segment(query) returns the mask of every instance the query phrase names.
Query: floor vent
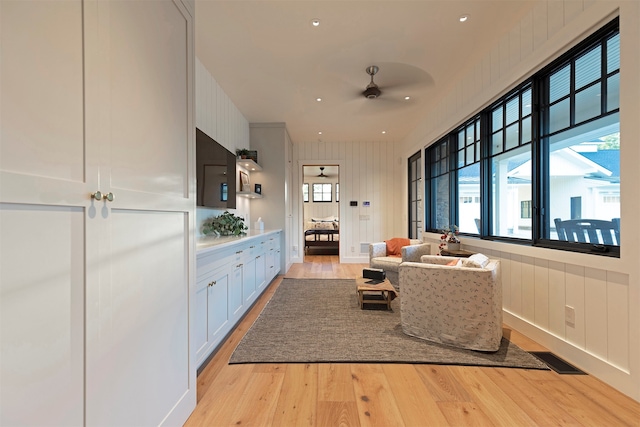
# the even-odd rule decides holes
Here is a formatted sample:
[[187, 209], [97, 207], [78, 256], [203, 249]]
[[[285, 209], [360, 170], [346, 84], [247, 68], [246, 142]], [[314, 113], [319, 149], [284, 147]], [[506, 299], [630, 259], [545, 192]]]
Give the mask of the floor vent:
[[568, 374], [585, 375], [587, 374], [569, 363], [550, 352], [529, 352], [533, 355], [548, 365], [551, 369], [560, 374]]

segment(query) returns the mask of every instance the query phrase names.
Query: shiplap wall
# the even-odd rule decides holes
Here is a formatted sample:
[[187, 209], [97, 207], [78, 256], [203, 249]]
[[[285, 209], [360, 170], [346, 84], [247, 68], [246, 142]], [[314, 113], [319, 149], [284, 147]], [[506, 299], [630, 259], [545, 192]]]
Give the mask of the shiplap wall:
[[[501, 260], [505, 321], [577, 366], [598, 377], [636, 400], [640, 400], [640, 276], [639, 258], [640, 226], [636, 218], [639, 207], [637, 192], [640, 181], [637, 165], [640, 160], [640, 126], [637, 119], [640, 115], [640, 41], [640, 1], [557, 1], [540, 2], [505, 34], [478, 63], [472, 64], [460, 80], [452, 84], [452, 90], [413, 132], [405, 142], [402, 155], [406, 157], [434, 142], [441, 136], [564, 52], [619, 13], [621, 32], [621, 102], [621, 209], [622, 246], [620, 259], [462, 238], [465, 249], [484, 253]], [[568, 323], [565, 318], [565, 306], [575, 309], [575, 324]], [[427, 233], [424, 238], [437, 246], [439, 235]]]
[[[204, 132], [234, 154], [237, 148], [250, 148], [250, 138], [249, 123], [223, 90], [218, 84], [212, 75], [196, 57], [196, 65], [195, 69], [196, 79], [195, 91], [196, 95], [196, 127]], [[197, 237], [201, 237], [201, 223], [208, 218], [221, 214], [225, 210], [198, 207], [196, 213]], [[237, 208], [228, 210], [244, 218], [247, 225], [251, 225], [249, 199], [237, 197]], [[238, 172], [235, 177], [239, 177]]]
[[[407, 235], [406, 217], [403, 218], [398, 207], [402, 201], [401, 188], [406, 186], [406, 179], [402, 172], [403, 161], [399, 155], [397, 144], [377, 142], [347, 142], [335, 143], [313, 142], [294, 142], [293, 151], [294, 164], [293, 221], [293, 231], [298, 250], [292, 253], [292, 262], [302, 262], [303, 252], [303, 206], [302, 198], [303, 166], [330, 164], [339, 166], [340, 198], [339, 206], [340, 218], [340, 262], [368, 262], [368, 253], [361, 252], [361, 243], [377, 242], [385, 239]], [[350, 201], [358, 201], [358, 207], [349, 206]], [[363, 207], [363, 201], [370, 201], [370, 207]]]

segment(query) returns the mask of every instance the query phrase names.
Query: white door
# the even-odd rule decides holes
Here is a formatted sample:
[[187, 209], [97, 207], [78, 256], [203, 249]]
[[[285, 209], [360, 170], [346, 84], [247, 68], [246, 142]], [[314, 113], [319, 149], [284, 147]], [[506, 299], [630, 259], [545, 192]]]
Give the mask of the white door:
[[31, 2], [27, 1], [0, 1], [0, 12], [0, 197], [0, 425], [50, 425], [73, 426], [82, 425], [84, 413], [84, 322], [85, 256], [94, 257], [97, 246], [91, 244], [99, 235], [89, 223], [88, 212], [91, 205], [89, 192], [97, 186], [97, 166], [83, 162], [92, 152], [84, 134], [83, 65], [83, 6], [80, 1]]
[[195, 358], [190, 354], [189, 335], [190, 278], [194, 272], [193, 214], [194, 210], [192, 170], [194, 134], [191, 86], [193, 78], [192, 21], [182, 3], [169, 1], [114, 1], [97, 3], [98, 30], [96, 47], [87, 54], [88, 66], [97, 78], [87, 104], [94, 108], [95, 138], [100, 141], [100, 191], [114, 195], [114, 201], [97, 202], [95, 216], [100, 229], [98, 262], [88, 267], [93, 274], [86, 290], [87, 345], [86, 350], [86, 420], [88, 425], [138, 425], [182, 424], [195, 405]]

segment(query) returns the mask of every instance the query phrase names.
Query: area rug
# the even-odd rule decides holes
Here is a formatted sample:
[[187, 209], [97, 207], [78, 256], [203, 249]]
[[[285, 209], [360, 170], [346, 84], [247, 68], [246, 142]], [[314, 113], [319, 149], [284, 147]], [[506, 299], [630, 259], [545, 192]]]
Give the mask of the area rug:
[[290, 279], [285, 278], [259, 316], [238, 345], [231, 357], [229, 364], [254, 363], [319, 363], [328, 362], [371, 363], [398, 363], [464, 365], [537, 369], [549, 369], [543, 362], [503, 338], [498, 352], [488, 353], [461, 349], [429, 342], [405, 335], [400, 327], [400, 298], [391, 301], [392, 310], [361, 310], [358, 305], [354, 280]]

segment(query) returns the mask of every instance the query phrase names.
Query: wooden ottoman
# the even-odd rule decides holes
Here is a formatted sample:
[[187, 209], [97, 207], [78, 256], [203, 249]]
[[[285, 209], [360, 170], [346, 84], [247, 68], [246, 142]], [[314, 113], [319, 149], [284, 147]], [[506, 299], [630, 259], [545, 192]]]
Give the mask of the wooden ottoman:
[[356, 289], [359, 305], [361, 309], [364, 309], [364, 304], [382, 304], [386, 305], [388, 311], [391, 309], [390, 302], [398, 296], [397, 292], [389, 280], [387, 278], [383, 281], [376, 281], [368, 278], [358, 277], [356, 280]]

